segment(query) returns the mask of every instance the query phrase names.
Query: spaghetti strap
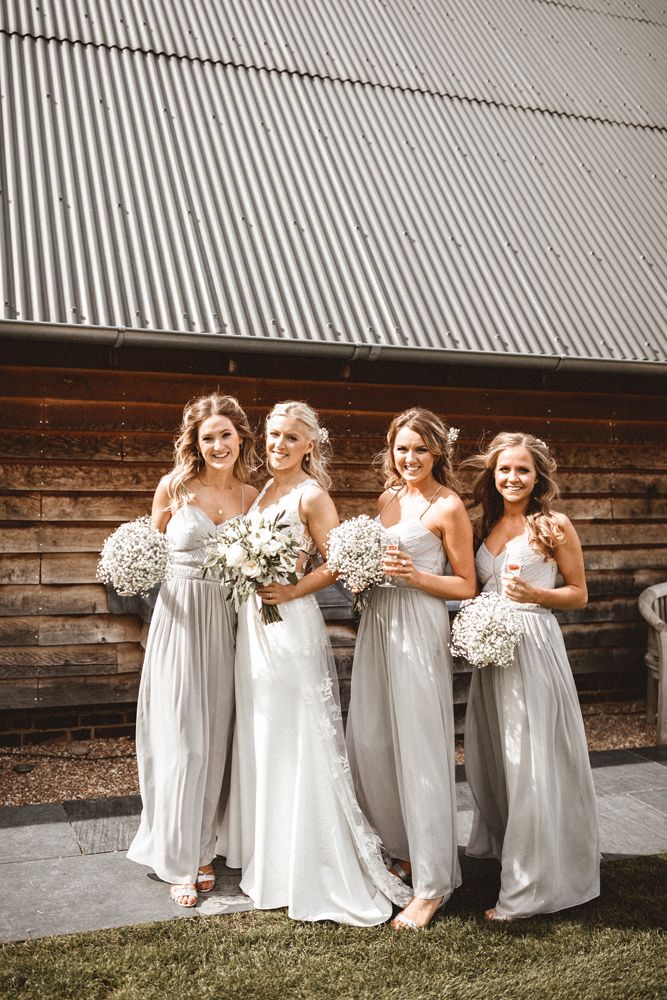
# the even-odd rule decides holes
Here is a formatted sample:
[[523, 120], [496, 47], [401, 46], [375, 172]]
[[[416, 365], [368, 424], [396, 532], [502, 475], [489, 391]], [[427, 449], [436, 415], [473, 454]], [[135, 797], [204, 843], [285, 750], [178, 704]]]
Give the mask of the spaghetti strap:
[[445, 487], [441, 484], [428, 501], [428, 505], [419, 517], [419, 521], [421, 521], [423, 517], [428, 511], [432, 505], [439, 492]]
[[380, 518], [383, 512], [389, 507], [394, 500], [398, 498], [402, 489], [402, 485], [396, 492], [394, 492], [390, 499], [379, 512], [378, 515]]

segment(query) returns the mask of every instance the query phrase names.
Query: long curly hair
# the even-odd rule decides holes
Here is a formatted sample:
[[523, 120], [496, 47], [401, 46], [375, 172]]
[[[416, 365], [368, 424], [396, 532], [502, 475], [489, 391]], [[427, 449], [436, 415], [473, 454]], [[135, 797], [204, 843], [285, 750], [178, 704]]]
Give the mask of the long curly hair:
[[376, 458], [376, 462], [380, 465], [386, 489], [400, 486], [403, 482], [394, 461], [393, 452], [395, 440], [400, 430], [407, 427], [420, 435], [426, 446], [434, 458], [432, 473], [437, 482], [458, 492], [459, 486], [452, 462], [453, 445], [449, 433], [449, 429], [445, 421], [428, 409], [416, 407], [404, 411], [394, 417], [387, 432], [387, 445]]
[[251, 429], [246, 415], [236, 398], [216, 391], [210, 394], [195, 398], [185, 405], [178, 436], [174, 445], [174, 466], [168, 477], [168, 491], [174, 507], [188, 500], [190, 496], [189, 485], [197, 476], [204, 466], [204, 461], [198, 446], [198, 436], [200, 425], [211, 416], [224, 416], [233, 424], [241, 440], [240, 452], [233, 469], [234, 475], [242, 482], [246, 482], [252, 471], [261, 464], [255, 448], [255, 434]]
[[302, 461], [302, 468], [309, 476], [317, 481], [325, 490], [329, 490], [332, 481], [327, 469], [332, 452], [328, 431], [320, 425], [318, 415], [310, 405], [302, 401], [289, 400], [275, 404], [266, 419], [265, 428], [273, 417], [289, 417], [299, 420], [305, 429], [309, 440], [313, 443], [311, 452], [305, 455]]
[[525, 515], [529, 536], [529, 543], [533, 549], [547, 559], [554, 559], [556, 548], [563, 543], [565, 537], [554, 516], [552, 505], [559, 495], [559, 488], [555, 478], [557, 464], [545, 442], [535, 436], [521, 432], [501, 432], [495, 436], [483, 451], [465, 460], [461, 465], [461, 469], [470, 469], [477, 473], [472, 483], [470, 508], [481, 507], [480, 517], [475, 523], [476, 541], [482, 542], [504, 513], [503, 500], [495, 485], [495, 471], [500, 454], [507, 449], [519, 446], [525, 447], [532, 457], [537, 477]]

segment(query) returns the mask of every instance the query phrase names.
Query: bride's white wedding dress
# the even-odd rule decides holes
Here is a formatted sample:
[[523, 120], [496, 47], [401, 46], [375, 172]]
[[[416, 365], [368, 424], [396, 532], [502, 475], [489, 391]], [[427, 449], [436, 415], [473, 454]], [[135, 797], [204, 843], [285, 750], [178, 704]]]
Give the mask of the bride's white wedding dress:
[[[392, 914], [392, 901], [403, 907], [411, 897], [410, 891], [384, 867], [379, 839], [361, 812], [354, 792], [345, 745], [334, 660], [321, 613], [314, 595], [279, 605], [282, 621], [263, 626], [257, 599], [247, 601], [239, 611], [235, 672], [236, 718], [230, 798], [217, 847], [229, 866], [243, 868], [241, 887], [259, 909], [287, 907], [289, 917], [303, 921], [328, 920], [357, 925], [374, 925], [386, 921]], [[299, 515], [300, 497], [309, 479], [263, 511], [273, 516], [278, 513], [302, 537], [302, 548], [307, 554], [315, 550]], [[269, 483], [253, 504], [256, 510]]]

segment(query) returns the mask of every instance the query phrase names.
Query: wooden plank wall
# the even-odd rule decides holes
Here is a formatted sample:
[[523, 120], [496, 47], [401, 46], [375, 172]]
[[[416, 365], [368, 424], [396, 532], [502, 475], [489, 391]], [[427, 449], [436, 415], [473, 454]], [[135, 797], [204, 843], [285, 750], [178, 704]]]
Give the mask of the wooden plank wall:
[[[662, 397], [604, 390], [604, 380], [587, 392], [547, 389], [504, 388], [499, 375], [497, 388], [371, 384], [336, 378], [325, 380], [258, 378], [6, 365], [0, 371], [0, 708], [18, 710], [62, 706], [130, 703], [136, 698], [142, 658], [140, 621], [135, 617], [109, 614], [104, 589], [94, 578], [101, 541], [121, 522], [149, 511], [151, 494], [161, 474], [170, 467], [173, 436], [186, 400], [217, 387], [235, 393], [257, 425], [274, 400], [305, 397], [317, 407], [332, 436], [335, 451], [334, 494], [342, 516], [372, 510], [381, 483], [371, 464], [392, 414], [417, 402], [441, 413], [461, 429], [460, 456], [475, 449], [482, 435], [505, 429], [531, 430], [552, 444], [559, 463], [563, 497], [561, 508], [573, 518], [584, 544], [591, 598], [588, 609], [561, 614], [567, 644], [582, 698], [640, 697], [645, 685], [644, 632], [636, 609], [639, 590], [667, 577], [667, 418]], [[460, 674], [455, 685], [460, 714], [466, 696], [467, 676]], [[349, 637], [343, 629], [340, 651], [349, 653]]]

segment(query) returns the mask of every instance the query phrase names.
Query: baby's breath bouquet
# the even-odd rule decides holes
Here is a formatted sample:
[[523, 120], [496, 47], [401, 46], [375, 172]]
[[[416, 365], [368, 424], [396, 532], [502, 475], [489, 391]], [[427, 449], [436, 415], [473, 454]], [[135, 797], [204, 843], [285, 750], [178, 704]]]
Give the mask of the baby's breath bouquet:
[[372, 585], [382, 583], [386, 578], [382, 565], [382, 560], [387, 548], [393, 541], [391, 536], [378, 520], [374, 520], [364, 514], [343, 522], [329, 533], [327, 543], [327, 563], [329, 568], [338, 574], [345, 585], [354, 592], [353, 610], [359, 614], [366, 606]]
[[112, 586], [120, 596], [146, 596], [155, 585], [165, 580], [169, 575], [171, 563], [171, 546], [166, 536], [153, 526], [149, 516], [144, 516], [123, 524], [104, 540], [97, 568], [97, 579]]
[[470, 664], [479, 668], [491, 665], [508, 668], [513, 662], [515, 649], [525, 631], [525, 620], [505, 596], [491, 591], [481, 594], [473, 599], [463, 601], [452, 625], [451, 651], [454, 656], [464, 657]]
[[[280, 521], [281, 513], [272, 518], [265, 517], [257, 511], [247, 515], [231, 519], [209, 547], [203, 566], [204, 575], [212, 575], [221, 579], [230, 589], [230, 597], [234, 603], [236, 610], [261, 587], [284, 579], [293, 584], [298, 582], [296, 568], [300, 552], [300, 543], [289, 525]], [[264, 624], [283, 621], [277, 606], [262, 603], [261, 619]]]

